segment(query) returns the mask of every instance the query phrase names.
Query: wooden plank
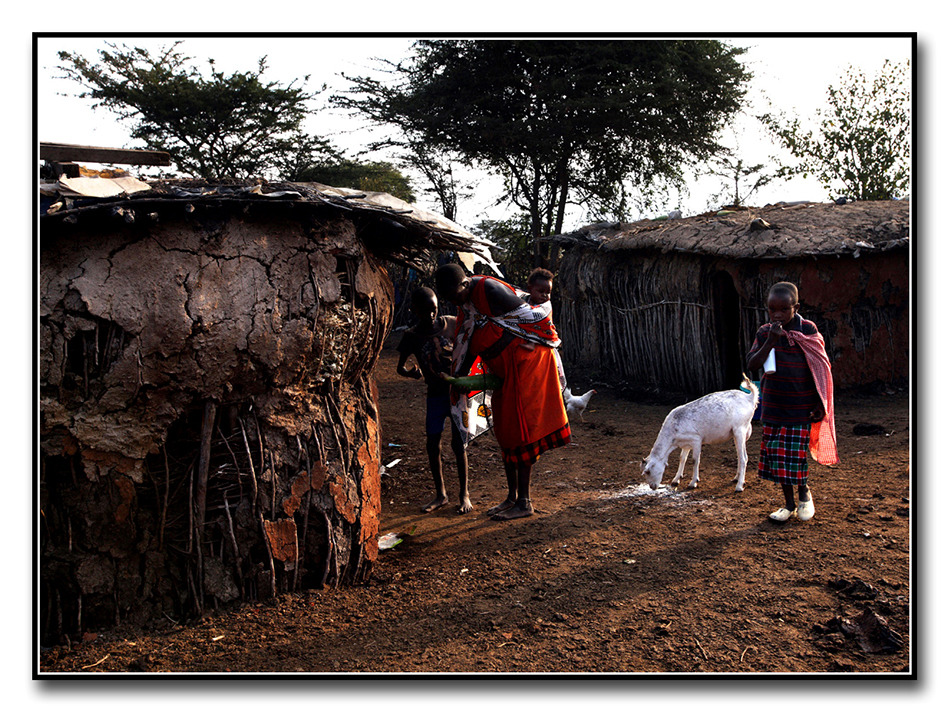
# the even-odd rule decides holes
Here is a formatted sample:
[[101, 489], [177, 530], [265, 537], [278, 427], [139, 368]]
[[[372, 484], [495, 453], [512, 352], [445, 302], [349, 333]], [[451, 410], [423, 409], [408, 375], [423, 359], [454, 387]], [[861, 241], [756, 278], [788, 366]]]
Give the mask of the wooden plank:
[[59, 162], [84, 161], [102, 163], [111, 163], [141, 165], [170, 165], [170, 158], [168, 152], [144, 150], [110, 148], [51, 143], [40, 143], [40, 158], [43, 160]]

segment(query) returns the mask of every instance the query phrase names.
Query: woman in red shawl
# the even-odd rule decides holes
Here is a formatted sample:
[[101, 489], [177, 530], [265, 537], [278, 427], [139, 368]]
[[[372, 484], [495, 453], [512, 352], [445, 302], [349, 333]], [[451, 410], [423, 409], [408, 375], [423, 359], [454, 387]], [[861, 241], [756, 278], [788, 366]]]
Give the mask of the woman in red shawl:
[[459, 265], [449, 263], [436, 270], [436, 287], [441, 297], [459, 307], [458, 328], [455, 345], [455, 375], [467, 375], [476, 357], [480, 357], [487, 370], [502, 378], [502, 385], [491, 393], [491, 405], [495, 435], [502, 450], [508, 488], [507, 499], [487, 512], [497, 521], [530, 516], [533, 512], [530, 496], [530, 479], [532, 466], [544, 451], [570, 443], [570, 429], [561, 393], [561, 386], [555, 349], [560, 343], [550, 317], [550, 303], [534, 306], [524, 302], [513, 287], [500, 280], [485, 276], [467, 276]]

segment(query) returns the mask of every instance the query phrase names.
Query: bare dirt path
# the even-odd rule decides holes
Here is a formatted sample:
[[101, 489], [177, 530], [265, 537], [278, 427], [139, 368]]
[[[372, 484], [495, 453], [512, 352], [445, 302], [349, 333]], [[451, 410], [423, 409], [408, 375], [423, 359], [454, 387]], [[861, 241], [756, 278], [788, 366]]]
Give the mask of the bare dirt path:
[[[754, 476], [761, 430], [755, 426], [745, 492], [735, 493], [731, 482], [736, 458], [732, 445], [705, 447], [699, 489], [679, 492], [638, 488], [639, 466], [671, 405], [635, 403], [601, 387], [582, 421], [574, 422], [574, 444], [545, 454], [536, 467], [533, 489], [536, 516], [501, 524], [483, 514], [505, 494], [500, 457], [490, 434], [470, 449], [472, 513], [457, 515], [453, 504], [428, 515], [419, 510], [432, 496], [423, 438], [424, 391], [420, 383], [395, 376], [395, 351], [385, 350], [378, 369], [384, 464], [400, 459], [384, 477], [381, 533], [404, 533], [404, 542], [382, 553], [369, 584], [351, 589], [311, 591], [212, 612], [199, 622], [159, 622], [151, 629], [88, 633], [85, 641], [41, 651], [40, 672], [879, 672], [902, 672], [910, 665], [909, 535], [911, 514], [909, 468], [909, 409], [906, 391], [868, 396], [838, 394], [836, 408], [841, 465], [831, 468], [812, 464], [811, 479], [817, 513], [811, 522], [770, 523], [765, 516], [781, 503], [778, 487]], [[444, 458], [450, 491], [454, 498], [454, 467], [446, 438]]]

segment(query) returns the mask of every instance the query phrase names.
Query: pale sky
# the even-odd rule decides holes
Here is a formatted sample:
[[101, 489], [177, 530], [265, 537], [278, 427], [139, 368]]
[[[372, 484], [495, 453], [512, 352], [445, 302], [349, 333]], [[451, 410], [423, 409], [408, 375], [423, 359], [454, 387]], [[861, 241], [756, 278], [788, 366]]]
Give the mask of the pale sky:
[[[769, 104], [808, 121], [826, 101], [827, 86], [837, 83], [850, 64], [861, 69], [871, 79], [887, 60], [899, 62], [912, 58], [911, 38], [815, 37], [735, 37], [720, 34], [716, 38], [749, 49], [741, 59], [754, 76], [747, 89], [752, 113], [767, 111]], [[184, 38], [180, 50], [204, 69], [207, 58], [214, 58], [217, 69], [224, 72], [253, 70], [259, 57], [267, 56], [265, 79], [287, 83], [310, 74], [305, 86], [312, 90], [327, 86], [314, 105], [324, 107], [325, 97], [348, 87], [341, 74], [370, 74], [378, 64], [373, 58], [396, 60], [408, 53], [412, 38], [322, 37], [294, 38], [203, 38]], [[90, 58], [109, 41], [154, 50], [170, 45], [176, 38], [125, 38], [118, 36], [95, 38], [40, 38], [38, 56], [38, 134], [40, 141], [121, 147], [130, 144], [126, 127], [103, 109], [93, 110], [91, 101], [76, 98], [78, 83], [56, 79], [57, 50], [76, 51]], [[364, 146], [373, 129], [364, 129], [365, 122], [332, 109], [325, 108], [308, 120], [305, 129], [353, 152]], [[469, 229], [483, 218], [506, 218], [514, 208], [492, 205], [502, 191], [501, 181], [479, 173], [479, 189], [473, 198], [460, 204], [458, 222]], [[783, 200], [827, 200], [827, 196], [816, 180], [796, 179], [789, 182], [771, 184], [754, 195], [749, 202], [756, 206]], [[739, 120], [739, 155], [746, 164], [769, 163], [776, 150], [757, 121], [747, 115]], [[715, 178], [693, 183], [688, 197], [671, 196], [666, 210], [678, 208], [688, 215], [707, 210], [711, 196], [720, 185]], [[582, 209], [574, 209], [564, 227], [568, 231], [587, 221]], [[386, 160], [391, 156], [375, 155], [375, 159]]]

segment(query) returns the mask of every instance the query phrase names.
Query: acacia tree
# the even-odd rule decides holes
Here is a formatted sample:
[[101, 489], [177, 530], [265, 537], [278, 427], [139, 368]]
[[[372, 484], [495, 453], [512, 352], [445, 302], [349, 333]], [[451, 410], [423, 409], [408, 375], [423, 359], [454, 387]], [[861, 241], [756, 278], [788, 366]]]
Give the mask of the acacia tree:
[[317, 182], [336, 187], [346, 187], [364, 191], [385, 192], [412, 204], [416, 200], [409, 178], [389, 162], [360, 162], [343, 158], [330, 161], [312, 163], [302, 168], [294, 175], [288, 176], [289, 180]]
[[732, 151], [727, 151], [714, 158], [711, 162], [708, 174], [724, 180], [723, 188], [711, 198], [710, 205], [715, 206], [721, 205], [725, 201], [734, 206], [741, 206], [758, 190], [768, 184], [777, 177], [777, 173], [767, 172], [765, 164], [750, 164], [740, 158]]
[[472, 230], [473, 234], [490, 242], [496, 249], [492, 250], [493, 258], [503, 271], [505, 278], [513, 284], [525, 285], [533, 266], [531, 259], [530, 233], [529, 229], [530, 221], [526, 215], [520, 214], [504, 220], [482, 220]]
[[302, 145], [312, 161], [337, 155], [328, 142], [305, 134], [300, 126], [310, 111], [306, 104], [318, 94], [308, 92], [301, 87], [263, 80], [267, 57], [260, 59], [255, 70], [226, 75], [215, 69], [214, 61], [209, 59], [210, 77], [205, 77], [179, 49], [180, 41], [153, 54], [144, 49], [110, 44], [98, 53], [98, 63], [75, 53], [59, 52], [59, 71], [85, 88], [78, 96], [95, 100], [95, 107], [103, 107], [131, 124], [131, 138], [142, 141], [147, 149], [167, 151], [176, 167], [185, 174], [207, 178], [260, 176], [276, 172], [280, 164], [300, 158]]
[[806, 129], [797, 117], [788, 118], [783, 112], [765, 114], [759, 117], [767, 128], [798, 161], [798, 165], [783, 168], [782, 175], [812, 175], [819, 179], [831, 198], [843, 194], [857, 200], [874, 200], [889, 199], [906, 193], [910, 179], [910, 91], [907, 80], [909, 62], [897, 65], [885, 60], [883, 67], [871, 82], [862, 71], [853, 67], [848, 69], [837, 86], [828, 86], [828, 104], [816, 112], [817, 130]]
[[313, 168], [317, 165], [331, 163], [339, 163], [345, 160], [342, 154], [338, 152], [321, 139], [311, 136], [302, 136], [295, 144], [292, 149], [276, 155], [272, 159], [274, 170], [279, 177], [288, 181], [316, 181], [320, 179], [312, 177]]
[[353, 76], [351, 91], [330, 99], [379, 123], [399, 127], [403, 136], [390, 139], [391, 144], [414, 142], [456, 152], [473, 164], [497, 171], [506, 179], [510, 202], [529, 215], [536, 246], [541, 236], [562, 230], [567, 203], [620, 202], [626, 197], [627, 185], [647, 186], [659, 179], [680, 180], [683, 164], [712, 156], [719, 148], [714, 139], [728, 118], [739, 109], [748, 76], [737, 59], [745, 50], [709, 40], [575, 41], [569, 40], [426, 40], [413, 44], [414, 55], [400, 63], [387, 63], [392, 82]]
[[441, 213], [450, 220], [456, 220], [459, 200], [471, 196], [472, 186], [460, 183], [455, 170], [456, 166], [464, 166], [464, 162], [450, 152], [417, 142], [407, 143], [402, 156], [402, 165], [422, 175], [428, 185], [422, 190], [435, 198], [439, 205]]

